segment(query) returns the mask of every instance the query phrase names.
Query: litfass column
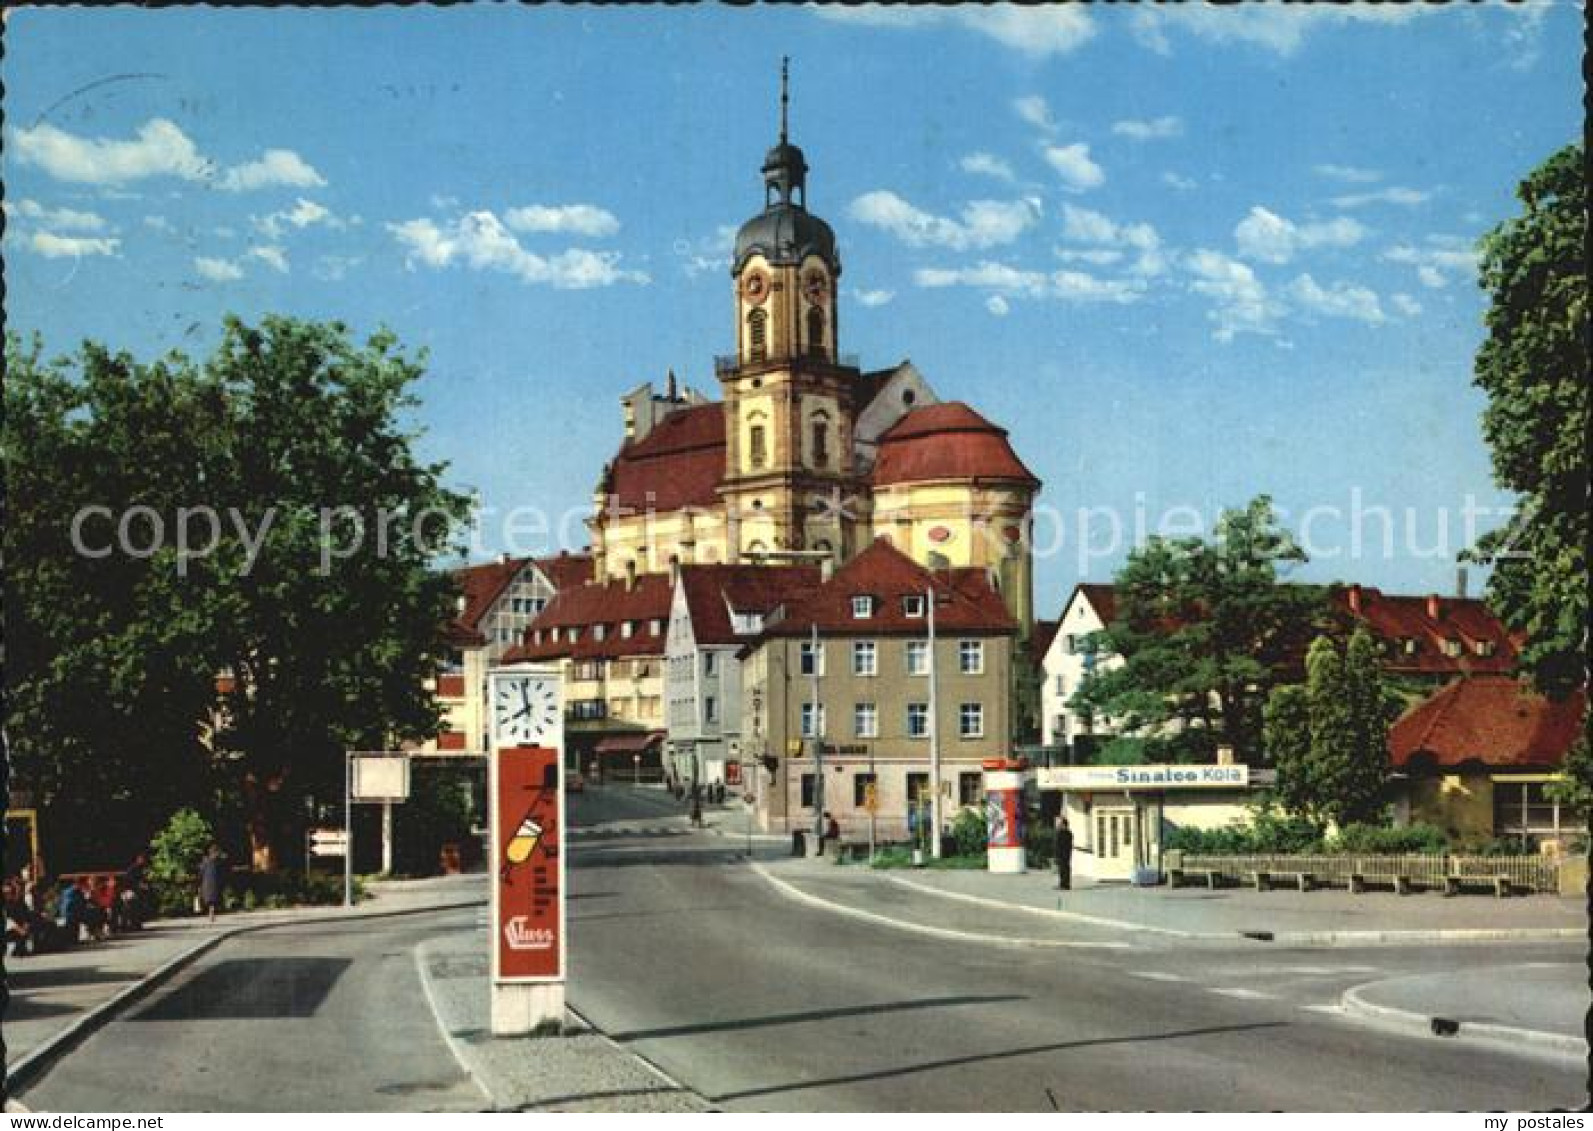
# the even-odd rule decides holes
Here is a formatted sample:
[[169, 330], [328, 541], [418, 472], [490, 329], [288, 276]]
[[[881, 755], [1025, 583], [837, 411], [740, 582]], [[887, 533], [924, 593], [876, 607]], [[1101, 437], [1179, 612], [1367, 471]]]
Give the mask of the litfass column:
[[1027, 767], [1027, 760], [989, 759], [983, 762], [987, 835], [987, 868], [990, 873], [1019, 874], [1026, 872], [1026, 866], [1023, 791]]

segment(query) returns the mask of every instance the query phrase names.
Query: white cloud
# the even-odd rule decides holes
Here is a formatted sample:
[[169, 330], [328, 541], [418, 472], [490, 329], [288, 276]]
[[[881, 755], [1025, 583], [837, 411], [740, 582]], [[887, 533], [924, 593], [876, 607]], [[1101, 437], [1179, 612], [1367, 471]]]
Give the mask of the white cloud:
[[907, 30], [948, 23], [983, 35], [1012, 50], [1037, 58], [1069, 53], [1090, 39], [1096, 31], [1088, 11], [1072, 6], [1034, 6], [999, 3], [972, 9], [955, 9], [877, 5], [820, 5], [811, 9], [816, 16], [832, 21], [870, 27]]
[[572, 249], [548, 257], [525, 250], [503, 222], [491, 211], [474, 211], [441, 225], [425, 217], [386, 226], [407, 250], [406, 261], [411, 268], [417, 263], [440, 269], [457, 262], [478, 270], [493, 270], [513, 275], [530, 285], [549, 285], [559, 289], [585, 289], [627, 282], [645, 284], [651, 280], [644, 272], [620, 267], [620, 253]]
[[986, 260], [973, 267], [955, 268], [923, 268], [914, 273], [914, 281], [919, 287], [936, 288], [960, 286], [993, 291], [1001, 295], [1035, 298], [1052, 298], [1074, 302], [1133, 302], [1143, 295], [1144, 283], [1140, 281], [1102, 279], [1082, 272], [1064, 270], [1049, 274], [1015, 268]]
[[342, 228], [345, 222], [322, 204], [300, 197], [292, 208], [271, 213], [263, 217], [252, 217], [251, 220], [255, 228], [272, 240], [280, 239], [288, 226], [301, 230], [314, 225], [322, 225], [333, 228]]
[[1404, 293], [1395, 293], [1390, 296], [1390, 302], [1401, 314], [1407, 317], [1416, 317], [1422, 313], [1423, 308], [1419, 301]]
[[1343, 283], [1336, 283], [1325, 289], [1315, 281], [1310, 274], [1300, 274], [1290, 286], [1288, 293], [1304, 310], [1323, 315], [1350, 319], [1376, 325], [1387, 321], [1376, 293], [1365, 287]]
[[148, 215], [143, 218], [143, 224], [153, 230], [170, 233], [174, 230], [172, 224], [165, 217], [156, 215]]
[[1197, 181], [1169, 171], [1161, 175], [1162, 181], [1178, 191], [1190, 191], [1197, 187]]
[[336, 255], [322, 255], [317, 258], [311, 272], [315, 278], [326, 281], [338, 281], [344, 278], [350, 269], [362, 262], [362, 258]]
[[268, 149], [259, 159], [229, 168], [217, 182], [217, 187], [226, 191], [242, 192], [272, 187], [320, 187], [326, 184], [324, 178], [295, 152], [284, 149]]
[[1329, 221], [1297, 224], [1260, 206], [1253, 206], [1249, 214], [1235, 227], [1234, 235], [1241, 257], [1276, 264], [1288, 263], [1298, 251], [1320, 247], [1350, 247], [1366, 237], [1368, 230], [1353, 218], [1339, 217]]
[[223, 259], [207, 257], [196, 257], [193, 262], [196, 270], [203, 278], [218, 282], [235, 281], [242, 278], [244, 273], [240, 267], [234, 263]]
[[1448, 286], [1449, 280], [1440, 271], [1429, 265], [1422, 265], [1417, 268], [1418, 279], [1424, 286], [1434, 289], [1439, 289]]
[[1428, 247], [1419, 247], [1403, 243], [1389, 248], [1382, 254], [1382, 259], [1416, 268], [1418, 280], [1426, 287], [1436, 289], [1445, 287], [1457, 279], [1475, 279], [1477, 271], [1477, 253], [1464, 238], [1441, 235], [1427, 236]]
[[963, 171], [970, 173], [990, 176], [1010, 183], [1015, 180], [1015, 174], [1009, 163], [1000, 158], [986, 152], [976, 152], [962, 157], [960, 164]]
[[140, 126], [132, 141], [78, 137], [47, 123], [12, 131], [12, 143], [17, 161], [24, 165], [37, 167], [58, 180], [84, 184], [115, 185], [156, 176], [174, 176], [194, 181], [206, 175], [211, 166], [181, 129], [167, 119], [155, 118]]
[[1097, 248], [1084, 250], [1068, 249], [1057, 249], [1056, 253], [1064, 262], [1082, 262], [1097, 266], [1110, 266], [1121, 262], [1125, 255], [1121, 250]]
[[49, 232], [34, 232], [28, 239], [27, 244], [34, 252], [47, 258], [80, 257], [90, 255], [117, 256], [120, 240], [115, 238], [62, 236]]
[[1378, 203], [1409, 207], [1422, 204], [1431, 198], [1431, 192], [1396, 186], [1392, 186], [1383, 189], [1362, 193], [1342, 195], [1332, 198], [1332, 202], [1337, 208], [1354, 208]]
[[1381, 180], [1383, 174], [1378, 171], [1358, 167], [1327, 163], [1315, 165], [1313, 170], [1319, 175], [1342, 182], [1360, 184], [1371, 183]]
[[984, 200], [973, 202], [963, 208], [960, 221], [925, 213], [889, 190], [875, 190], [855, 199], [848, 212], [853, 219], [886, 231], [910, 246], [932, 246], [955, 250], [980, 249], [1012, 242], [1038, 219], [1037, 202], [1025, 200], [1005, 202]]
[[559, 206], [533, 205], [511, 209], [503, 215], [508, 226], [518, 231], [533, 233], [568, 233], [590, 237], [607, 237], [619, 232], [620, 224], [615, 215], [600, 207], [588, 204], [574, 204]]
[[1145, 287], [1144, 282], [1118, 279], [1103, 279], [1083, 272], [1063, 270], [1052, 275], [1052, 294], [1065, 301], [1130, 303], [1138, 300], [1143, 294]]
[[280, 247], [271, 245], [258, 245], [250, 247], [246, 253], [247, 257], [260, 260], [277, 272], [285, 274], [289, 272], [289, 266], [284, 249]]
[[1089, 146], [1083, 142], [1065, 146], [1044, 146], [1042, 151], [1045, 158], [1062, 178], [1066, 186], [1073, 191], [1084, 191], [1098, 187], [1105, 182], [1105, 175], [1101, 167], [1090, 158]]
[[1111, 130], [1114, 134], [1137, 140], [1155, 140], [1181, 136], [1183, 132], [1182, 120], [1175, 116], [1164, 116], [1151, 120], [1121, 120], [1114, 123]]
[[1131, 27], [1136, 39], [1146, 48], [1164, 55], [1172, 53], [1170, 31], [1176, 30], [1216, 44], [1243, 44], [1269, 50], [1286, 57], [1293, 54], [1303, 45], [1308, 35], [1322, 28], [1355, 22], [1402, 23], [1429, 9], [1418, 5], [1364, 4], [1318, 4], [1307, 7], [1276, 7], [1256, 5], [1229, 6], [1205, 4], [1137, 10]]
[[993, 316], [1004, 317], [1010, 312], [1009, 302], [1002, 295], [991, 295], [986, 300], [985, 307]]
[[1051, 132], [1057, 128], [1045, 98], [1037, 95], [1019, 97], [1013, 104], [1013, 109], [1023, 121], [1044, 131]]
[[871, 290], [853, 290], [853, 296], [861, 306], [868, 308], [875, 308], [883, 306], [891, 302], [895, 296], [895, 291], [883, 289], [875, 289]]
[[[1108, 248], [1128, 248], [1140, 253], [1132, 268], [1135, 274], [1148, 277], [1162, 274], [1166, 269], [1166, 261], [1161, 249], [1161, 240], [1155, 229], [1148, 223], [1119, 224], [1101, 213], [1064, 203], [1064, 238], [1071, 242], [1095, 245]], [[1112, 262], [1098, 255], [1094, 262]], [[1077, 257], [1090, 261], [1085, 254], [1081, 253]], [[1062, 252], [1063, 258], [1068, 259], [1067, 252]]]
[[1181, 259], [1185, 268], [1194, 278], [1190, 289], [1215, 301], [1214, 308], [1208, 312], [1208, 318], [1218, 324], [1213, 336], [1219, 341], [1228, 342], [1241, 332], [1272, 334], [1277, 317], [1282, 313], [1280, 305], [1268, 296], [1265, 288], [1249, 266], [1215, 251], [1201, 249]]
[[86, 231], [98, 231], [106, 229], [106, 220], [94, 213], [65, 208], [51, 209], [29, 199], [21, 199], [14, 203], [7, 201], [2, 204], [7, 216], [18, 217], [39, 222], [42, 226], [54, 229]]

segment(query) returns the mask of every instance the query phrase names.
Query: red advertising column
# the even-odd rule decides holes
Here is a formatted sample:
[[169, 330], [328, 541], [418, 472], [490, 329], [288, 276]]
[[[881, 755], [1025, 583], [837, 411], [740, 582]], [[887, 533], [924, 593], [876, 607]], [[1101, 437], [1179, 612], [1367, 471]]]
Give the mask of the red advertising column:
[[492, 979], [498, 986], [523, 985], [528, 991], [541, 986], [546, 992], [494, 995], [493, 1031], [497, 1033], [529, 1032], [549, 1024], [562, 1025], [566, 932], [565, 901], [565, 814], [561, 754], [554, 748], [535, 746], [500, 747], [492, 756], [492, 854]]
[[986, 798], [987, 836], [987, 869], [993, 873], [1021, 873], [1026, 871], [1025, 837], [1023, 796], [1026, 762], [1019, 760], [988, 759], [983, 763]]

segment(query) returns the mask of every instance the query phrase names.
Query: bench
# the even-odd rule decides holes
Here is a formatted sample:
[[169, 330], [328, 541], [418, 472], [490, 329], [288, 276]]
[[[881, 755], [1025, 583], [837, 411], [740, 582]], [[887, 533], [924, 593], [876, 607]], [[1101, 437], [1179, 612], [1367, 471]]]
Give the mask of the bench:
[[1349, 877], [1349, 891], [1354, 894], [1365, 892], [1369, 882], [1382, 885], [1391, 884], [1395, 893], [1399, 895], [1411, 894], [1414, 889], [1413, 879], [1410, 875], [1389, 873], [1351, 873]]
[[1219, 887], [1223, 871], [1215, 869], [1169, 868], [1168, 872], [1169, 886], [1175, 888], [1183, 885], [1187, 877], [1197, 876], [1203, 878], [1205, 886], [1212, 890]]
[[1505, 898], [1514, 894], [1514, 886], [1509, 877], [1498, 874], [1488, 876], [1471, 876], [1449, 875], [1444, 878], [1444, 896], [1452, 896], [1460, 894], [1463, 885], [1492, 886], [1496, 898]]
[[1307, 871], [1298, 871], [1278, 872], [1257, 870], [1250, 875], [1256, 891], [1261, 892], [1272, 890], [1275, 879], [1286, 876], [1292, 877], [1294, 885], [1299, 892], [1310, 892], [1317, 886], [1315, 873]]

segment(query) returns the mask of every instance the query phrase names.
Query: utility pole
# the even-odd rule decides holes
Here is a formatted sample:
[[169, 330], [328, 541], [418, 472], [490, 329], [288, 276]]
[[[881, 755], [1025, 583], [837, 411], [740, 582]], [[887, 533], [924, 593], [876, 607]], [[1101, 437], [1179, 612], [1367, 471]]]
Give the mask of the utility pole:
[[819, 697], [819, 677], [821, 658], [818, 627], [816, 622], [811, 626], [810, 645], [811, 656], [810, 677], [810, 696], [815, 776], [814, 781], [814, 834], [816, 842], [821, 845], [825, 830], [824, 815], [823, 743], [824, 739], [823, 715]]
[[350, 909], [353, 904], [353, 858], [354, 844], [352, 820], [352, 753], [345, 750], [345, 779], [344, 894], [343, 906]]
[[928, 670], [929, 698], [928, 711], [930, 755], [930, 778], [931, 800], [930, 821], [932, 842], [931, 847], [933, 859], [942, 858], [941, 813], [941, 790], [938, 691], [936, 651], [936, 595], [932, 584], [926, 591], [928, 634]]

